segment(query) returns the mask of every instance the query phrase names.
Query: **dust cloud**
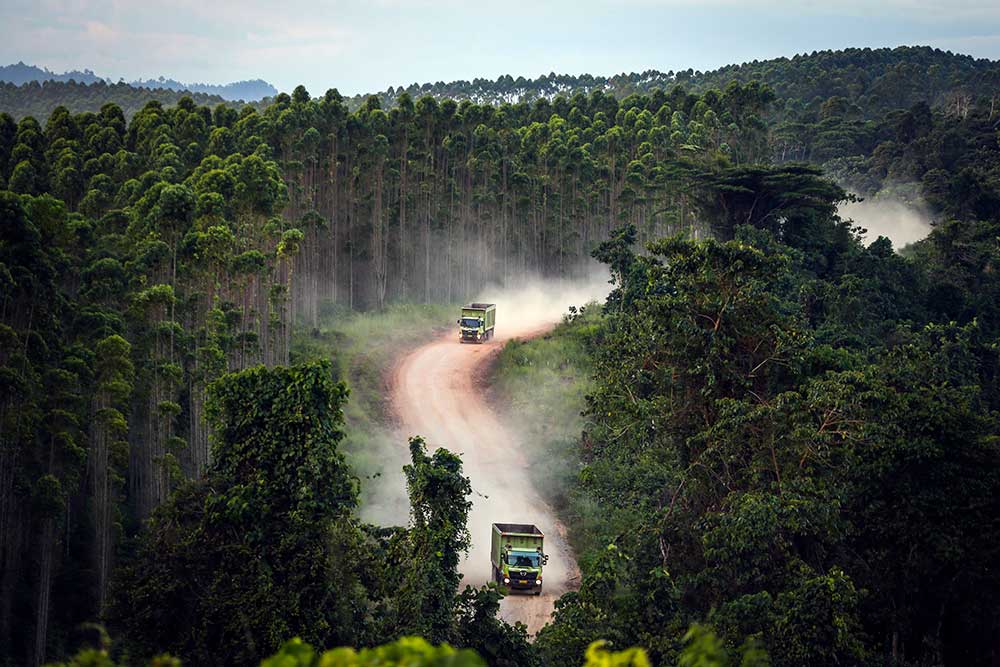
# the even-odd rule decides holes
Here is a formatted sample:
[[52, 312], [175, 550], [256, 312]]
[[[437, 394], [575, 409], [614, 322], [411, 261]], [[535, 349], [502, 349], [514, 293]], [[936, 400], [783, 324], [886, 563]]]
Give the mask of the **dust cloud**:
[[576, 280], [549, 278], [527, 278], [502, 287], [497, 285], [484, 288], [471, 301], [497, 304], [497, 336], [508, 335], [512, 337], [522, 336], [558, 323], [571, 306], [580, 307], [594, 301], [604, 301], [611, 289], [609, 274], [604, 266], [594, 263], [586, 273], [586, 277]]
[[[566, 541], [564, 527], [535, 484], [530, 469], [529, 442], [488, 404], [485, 373], [492, 361], [510, 339], [538, 334], [559, 322], [570, 306], [582, 306], [606, 296], [610, 288], [607, 274], [595, 269], [585, 281], [523, 279], [516, 285], [483, 289], [471, 300], [497, 304], [496, 336], [483, 344], [460, 344], [455, 322], [435, 340], [404, 355], [395, 368], [389, 391], [397, 421], [395, 435], [401, 460], [407, 453], [407, 438], [422, 435], [431, 450], [442, 446], [460, 455], [474, 491], [468, 525], [473, 544], [461, 567], [464, 583], [479, 586], [491, 580], [490, 549], [491, 524], [497, 522], [534, 523], [545, 533], [545, 550], [550, 556], [541, 597], [509, 596], [501, 604], [501, 615], [507, 620], [524, 622], [533, 633], [549, 620], [557, 596], [578, 586], [578, 567]], [[391, 471], [387, 468], [360, 514], [365, 520], [382, 525], [404, 525], [410, 520], [404, 480], [398, 465]]]
[[925, 238], [931, 232], [931, 219], [924, 206], [910, 204], [895, 198], [883, 197], [875, 197], [856, 202], [849, 202], [841, 205], [838, 211], [841, 218], [853, 220], [855, 224], [867, 230], [862, 236], [867, 243], [875, 241], [880, 235], [889, 238], [897, 251], [905, 246]]
[[[575, 280], [552, 278], [523, 278], [505, 286], [496, 285], [484, 288], [466, 302], [484, 302], [497, 304], [496, 338], [485, 345], [464, 345], [459, 342], [456, 321], [459, 315], [457, 304], [454, 318], [445, 323], [446, 331], [429, 345], [445, 343], [456, 352], [460, 350], [469, 353], [467, 357], [477, 362], [474, 379], [478, 383], [485, 364], [512, 338], [530, 336], [557, 324], [572, 306], [580, 307], [595, 301], [603, 302], [611, 289], [610, 276], [604, 266], [596, 263], [587, 267], [585, 278]], [[441, 446], [452, 448], [448, 424], [437, 422], [428, 428], [421, 429], [401, 416], [399, 408], [400, 371], [420, 349], [399, 360], [390, 387], [390, 399], [394, 404], [397, 422], [374, 434], [370, 446], [379, 453], [378, 476], [363, 479], [363, 496], [360, 515], [363, 520], [381, 526], [406, 525], [409, 520], [409, 504], [401, 467], [409, 462], [408, 439], [415, 435], [423, 436], [431, 449]], [[421, 411], [432, 403], [437, 395], [448, 392], [452, 387], [431, 384], [423, 396], [415, 397], [410, 408]], [[517, 435], [526, 433], [527, 424], [504, 424], [501, 429]], [[476, 400], [484, 400], [484, 396], [477, 386]], [[511, 441], [520, 441], [524, 438], [511, 436]]]

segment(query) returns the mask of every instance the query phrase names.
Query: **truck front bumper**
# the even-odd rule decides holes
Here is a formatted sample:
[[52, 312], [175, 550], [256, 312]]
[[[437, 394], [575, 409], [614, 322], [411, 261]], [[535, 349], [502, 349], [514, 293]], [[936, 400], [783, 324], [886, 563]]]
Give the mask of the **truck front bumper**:
[[537, 584], [535, 579], [519, 579], [511, 578], [510, 583], [505, 585], [512, 590], [527, 591], [540, 591], [543, 585]]

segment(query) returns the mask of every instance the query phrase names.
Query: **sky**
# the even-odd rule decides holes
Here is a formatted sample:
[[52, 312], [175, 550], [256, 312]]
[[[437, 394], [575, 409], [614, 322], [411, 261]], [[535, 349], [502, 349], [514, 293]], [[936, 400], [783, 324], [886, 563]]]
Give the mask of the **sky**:
[[534, 77], [551, 72], [606, 75], [647, 70], [706, 70], [729, 64], [823, 50], [869, 46], [928, 45], [981, 58], [1000, 59], [1000, 0], [935, 2], [916, 0], [794, 2], [779, 0], [554, 0], [488, 2], [440, 0], [280, 0], [1, 0], [0, 5], [0, 65], [21, 61], [59, 71], [88, 68], [112, 80], [166, 77], [189, 83], [220, 83], [261, 77], [285, 92], [302, 83], [315, 96], [335, 87], [345, 95], [382, 91], [390, 86], [504, 75]]

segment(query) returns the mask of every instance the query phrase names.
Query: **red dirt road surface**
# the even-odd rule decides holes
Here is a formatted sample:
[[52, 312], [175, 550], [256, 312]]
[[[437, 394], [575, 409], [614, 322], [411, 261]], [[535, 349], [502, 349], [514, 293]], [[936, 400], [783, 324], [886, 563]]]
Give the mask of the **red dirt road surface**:
[[564, 529], [549, 506], [533, 486], [524, 453], [531, 443], [522, 442], [501, 421], [485, 400], [485, 387], [482, 379], [491, 360], [510, 338], [538, 335], [551, 328], [552, 322], [527, 321], [514, 325], [511, 321], [513, 314], [498, 310], [497, 337], [483, 344], [463, 344], [459, 342], [457, 325], [452, 331], [406, 355], [396, 367], [391, 398], [404, 436], [421, 435], [427, 440], [429, 449], [444, 447], [463, 456], [465, 474], [470, 478], [473, 490], [473, 504], [468, 523], [472, 538], [472, 547], [461, 567], [464, 584], [479, 586], [491, 580], [490, 555], [491, 524], [495, 522], [535, 523], [545, 535], [545, 552], [551, 556], [543, 571], [543, 591], [540, 596], [512, 593], [501, 602], [501, 616], [508, 622], [523, 622], [533, 635], [550, 619], [555, 599], [578, 584], [579, 575], [575, 559], [564, 538]]

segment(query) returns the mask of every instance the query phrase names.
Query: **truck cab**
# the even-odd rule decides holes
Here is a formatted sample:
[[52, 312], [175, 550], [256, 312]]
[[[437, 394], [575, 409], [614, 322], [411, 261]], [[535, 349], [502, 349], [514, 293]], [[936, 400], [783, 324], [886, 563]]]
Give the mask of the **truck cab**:
[[474, 340], [478, 341], [484, 338], [486, 334], [483, 319], [480, 317], [463, 316], [458, 322], [461, 330], [461, 337], [463, 341], [470, 341]]
[[510, 588], [519, 589], [530, 589], [534, 592], [540, 593], [542, 585], [542, 567], [545, 556], [538, 551], [531, 551], [515, 549], [507, 549], [504, 554], [503, 561], [503, 572], [502, 583]]

